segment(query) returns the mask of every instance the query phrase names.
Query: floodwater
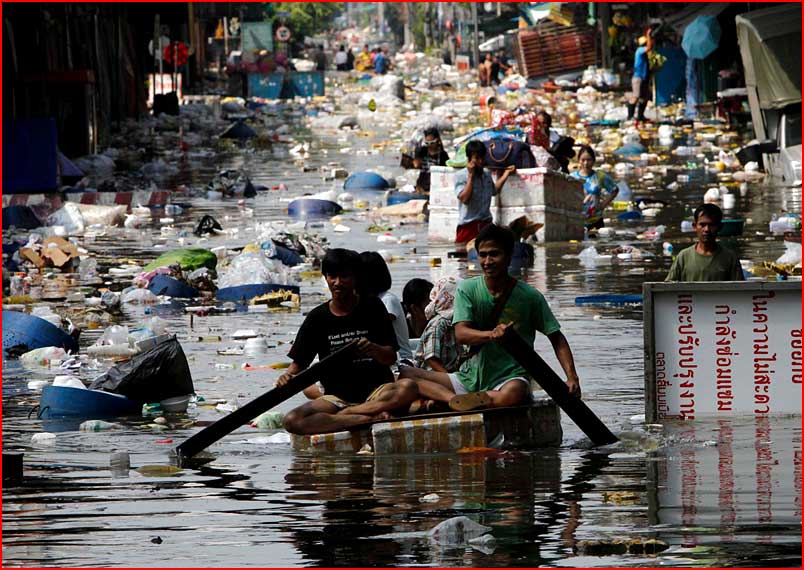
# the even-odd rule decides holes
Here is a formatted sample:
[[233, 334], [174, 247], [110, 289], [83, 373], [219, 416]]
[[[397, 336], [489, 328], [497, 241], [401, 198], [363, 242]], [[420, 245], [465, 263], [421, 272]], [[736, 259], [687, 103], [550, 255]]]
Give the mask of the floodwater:
[[[544, 292], [573, 349], [586, 402], [623, 440], [614, 446], [592, 450], [583, 434], [563, 416], [564, 442], [560, 449], [486, 456], [450, 454], [402, 457], [314, 457], [296, 453], [275, 434], [244, 426], [211, 448], [212, 463], [158, 476], [135, 471], [142, 466], [176, 465], [170, 451], [199, 428], [177, 426], [158, 434], [143, 428], [149, 421], [123, 422], [123, 429], [88, 434], [28, 417], [39, 396], [26, 388], [29, 379], [52, 378], [53, 372], [27, 372], [14, 361], [3, 361], [3, 448], [25, 451], [25, 483], [3, 491], [3, 563], [8, 566], [801, 566], [801, 418], [707, 420], [648, 428], [629, 419], [644, 412], [642, 315], [640, 308], [576, 308], [575, 296], [599, 293], [640, 293], [642, 281], [662, 281], [671, 261], [661, 256], [661, 244], [631, 240], [601, 241], [593, 245], [628, 243], [653, 253], [656, 257], [587, 268], [573, 257], [591, 243], [539, 245], [534, 265], [521, 277]], [[246, 402], [270, 388], [281, 370], [244, 372], [241, 363], [264, 364], [282, 361], [304, 314], [327, 297], [322, 281], [306, 281], [302, 287], [302, 311], [195, 316], [192, 324], [180, 305], [153, 308], [177, 335], [188, 357], [196, 389], [208, 401]], [[202, 245], [242, 246], [255, 236], [254, 223], [284, 219], [282, 198], [328, 189], [318, 172], [302, 172], [283, 149], [250, 153], [232, 152], [190, 167], [181, 176], [201, 187], [216, 169], [245, 166], [256, 183], [272, 186], [285, 181], [288, 193], [268, 192], [246, 201], [253, 217], [235, 203], [191, 199], [190, 209], [176, 219], [179, 229], [191, 229], [200, 215], [210, 213], [238, 234], [213, 238]], [[320, 228], [334, 246], [390, 250], [396, 259], [390, 266], [397, 295], [408, 279], [469, 271], [447, 256], [450, 247], [428, 245], [426, 224], [414, 224], [395, 230], [394, 235], [416, 234], [413, 244], [378, 244], [365, 217], [346, 213], [343, 223], [353, 228], [349, 234], [335, 234], [329, 221]], [[765, 239], [771, 212], [801, 211], [801, 191], [751, 184], [734, 212], [752, 219], [735, 243], [744, 259], [774, 260], [785, 250], [781, 238]], [[149, 229], [101, 235], [85, 246], [101, 256], [102, 271], [124, 259], [149, 260], [177, 242], [160, 237], [157, 212]], [[679, 233], [679, 221], [700, 199], [702, 170], [692, 170], [693, 183], [674, 193], [662, 189], [680, 170], [657, 180], [654, 197], [672, 201], [655, 222], [632, 226], [637, 229], [663, 222], [676, 251], [692, 242], [691, 235]], [[447, 518], [464, 515], [492, 528], [493, 544], [444, 548], [429, 541], [425, 532]], [[336, 159], [352, 172], [368, 164], [393, 166], [394, 154], [365, 156], [338, 153], [345, 141], [306, 134], [312, 144], [307, 164], [316, 167]], [[229, 336], [234, 330], [251, 328], [265, 334], [275, 346], [263, 357], [221, 356], [216, 351], [239, 345]], [[621, 539], [664, 541], [669, 547], [658, 555], [612, 554], [590, 548], [589, 542]], [[132, 469], [125, 478], [110, 472], [109, 455], [115, 450], [130, 452]], [[206, 405], [169, 419], [175, 425], [187, 420], [216, 420], [222, 413]], [[30, 435], [44, 431], [59, 432], [52, 447], [32, 447]], [[121, 323], [136, 326], [145, 316], [143, 306], [128, 307]], [[555, 369], [560, 370], [546, 339], [538, 339], [536, 348]], [[629, 180], [636, 195], [642, 193], [639, 168]], [[82, 348], [94, 342], [101, 331], [85, 331]], [[284, 412], [304, 401], [298, 395], [278, 407]], [[352, 148], [366, 148], [372, 139], [348, 140]], [[442, 257], [442, 267], [430, 267], [430, 257]], [[436, 502], [420, 502], [421, 496], [437, 493]]]

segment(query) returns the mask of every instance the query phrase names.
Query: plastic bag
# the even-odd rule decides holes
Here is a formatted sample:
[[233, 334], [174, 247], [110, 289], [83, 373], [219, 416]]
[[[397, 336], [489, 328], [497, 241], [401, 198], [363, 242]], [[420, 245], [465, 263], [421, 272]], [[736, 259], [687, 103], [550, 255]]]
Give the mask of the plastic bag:
[[67, 355], [66, 351], [60, 347], [44, 347], [32, 350], [20, 356], [20, 361], [25, 367], [40, 366], [48, 366], [51, 361], [64, 359]]
[[194, 393], [194, 387], [188, 363], [180, 343], [173, 337], [123, 363], [118, 364], [93, 381], [90, 388], [120, 394], [132, 399], [143, 402], [153, 402]]
[[776, 260], [776, 264], [787, 265], [789, 264], [796, 265], [802, 262], [802, 245], [800, 242], [796, 242], [784, 241], [786, 252]]
[[150, 291], [146, 289], [135, 288], [123, 294], [121, 300], [123, 303], [146, 304], [154, 304], [159, 301], [158, 297]]
[[221, 271], [218, 282], [220, 288], [251, 284], [277, 283], [282, 284], [287, 283], [287, 270], [280, 261], [275, 262], [266, 258], [261, 252], [245, 251], [233, 259], [227, 267]]
[[190, 247], [171, 251], [161, 255], [157, 259], [145, 266], [144, 270], [149, 271], [160, 267], [164, 267], [178, 264], [182, 270], [194, 270], [204, 266], [214, 271], [217, 264], [217, 256], [207, 249], [195, 247]]
[[67, 235], [73, 235], [82, 234], [85, 229], [85, 221], [77, 205], [69, 202], [48, 216], [47, 223], [50, 226], [60, 226], [64, 228]]
[[96, 344], [101, 345], [128, 345], [129, 343], [128, 337], [129, 333], [128, 327], [124, 325], [112, 325], [106, 329]]
[[78, 204], [78, 208], [82, 217], [85, 226], [99, 225], [106, 226], [121, 226], [125, 221], [127, 206], [124, 205], [110, 206], [87, 204]]

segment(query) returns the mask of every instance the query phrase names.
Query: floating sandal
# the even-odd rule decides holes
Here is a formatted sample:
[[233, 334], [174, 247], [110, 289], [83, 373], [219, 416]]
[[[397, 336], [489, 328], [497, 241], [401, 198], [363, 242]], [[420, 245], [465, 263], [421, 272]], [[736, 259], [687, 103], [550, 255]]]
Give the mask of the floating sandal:
[[449, 402], [449, 407], [455, 411], [469, 411], [477, 409], [487, 408], [492, 405], [492, 400], [486, 392], [474, 392], [452, 397]]

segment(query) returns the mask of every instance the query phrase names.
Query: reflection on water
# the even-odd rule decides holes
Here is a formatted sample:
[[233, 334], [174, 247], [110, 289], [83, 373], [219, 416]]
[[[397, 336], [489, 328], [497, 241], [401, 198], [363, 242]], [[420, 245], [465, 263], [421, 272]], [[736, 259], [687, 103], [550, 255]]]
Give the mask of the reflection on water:
[[[606, 241], [537, 245], [534, 264], [521, 277], [544, 292], [574, 351], [587, 403], [614, 431], [637, 430], [612, 449], [589, 451], [582, 433], [564, 417], [564, 448], [487, 456], [457, 454], [414, 457], [316, 457], [294, 454], [288, 446], [268, 443], [246, 426], [211, 448], [213, 463], [162, 477], [145, 476], [134, 469], [147, 465], [172, 465], [171, 448], [199, 428], [181, 426], [186, 420], [212, 421], [221, 416], [213, 407], [200, 407], [177, 417], [168, 431], [156, 433], [131, 420], [112, 432], [59, 432], [53, 448], [32, 447], [30, 435], [51, 428], [27, 413], [39, 400], [27, 387], [28, 380], [53, 378], [55, 371], [25, 371], [15, 362], [3, 362], [3, 448], [24, 450], [27, 480], [23, 486], [3, 491], [3, 556], [6, 566], [299, 566], [624, 566], [801, 565], [801, 418], [668, 424], [663, 433], [644, 434], [627, 420], [644, 412], [641, 309], [575, 307], [575, 296], [599, 293], [641, 293], [641, 282], [663, 280], [670, 263], [658, 242], [644, 242], [633, 237], [651, 225], [664, 224], [676, 252], [693, 240], [679, 231], [679, 222], [698, 202], [714, 176], [674, 158], [648, 182], [642, 164], [627, 178], [636, 195], [650, 195], [670, 202], [655, 218], [636, 224], [611, 224], [633, 234]], [[177, 230], [190, 232], [201, 215], [211, 214], [233, 233], [203, 241], [185, 237], [187, 245], [241, 247], [258, 235], [257, 223], [284, 219], [284, 200], [333, 187], [321, 181], [319, 167], [334, 159], [351, 171], [371, 165], [393, 167], [397, 158], [390, 154], [367, 156], [338, 153], [343, 143], [325, 136], [313, 140], [306, 173], [282, 150], [226, 153], [187, 165], [179, 180], [201, 189], [216, 170], [245, 166], [256, 185], [287, 184], [288, 192], [267, 192], [241, 205], [189, 197], [190, 209], [175, 217]], [[180, 336], [198, 391], [209, 400], [248, 401], [268, 389], [281, 371], [242, 371], [243, 358], [220, 356], [216, 351], [237, 345], [228, 335], [236, 329], [252, 328], [277, 344], [252, 365], [282, 361], [305, 313], [326, 298], [322, 282], [302, 283], [302, 311], [196, 316], [192, 329], [181, 305], [154, 308]], [[318, 229], [336, 246], [386, 250], [397, 259], [390, 267], [397, 295], [410, 278], [477, 273], [448, 257], [449, 245], [428, 244], [425, 224], [406, 225], [394, 234], [416, 234], [412, 244], [379, 244], [366, 216], [346, 213], [343, 222], [353, 228], [348, 234], [336, 234], [327, 220]], [[749, 184], [731, 215], [748, 217], [744, 235], [731, 241], [744, 259], [776, 259], [785, 249], [780, 239], [766, 239], [767, 222], [773, 212], [801, 210], [801, 191]], [[181, 243], [179, 235], [161, 236], [158, 210], [147, 229], [100, 235], [85, 244], [106, 269], [124, 259], [149, 260]], [[423, 534], [442, 521], [461, 514], [490, 527], [496, 540], [491, 548], [436, 546]], [[587, 541], [618, 538], [662, 540], [670, 547], [658, 556], [588, 556], [582, 548]], [[590, 244], [604, 250], [619, 244], [638, 246], [652, 257], [594, 267], [582, 265], [575, 256]], [[132, 468], [128, 478], [112, 477], [108, 458], [115, 449], [130, 452]], [[126, 307], [120, 323], [136, 327], [146, 314], [141, 306]], [[561, 370], [546, 339], [537, 339], [536, 347], [554, 369]], [[665, 188], [681, 172], [694, 181], [672, 191]], [[81, 346], [93, 344], [102, 330], [86, 331]], [[284, 412], [303, 402], [298, 395], [279, 407]], [[375, 139], [356, 137], [351, 147], [366, 147]], [[439, 495], [433, 503], [419, 500], [430, 493]], [[442, 259], [440, 268], [429, 265], [431, 256]], [[221, 341], [201, 340], [220, 335]]]

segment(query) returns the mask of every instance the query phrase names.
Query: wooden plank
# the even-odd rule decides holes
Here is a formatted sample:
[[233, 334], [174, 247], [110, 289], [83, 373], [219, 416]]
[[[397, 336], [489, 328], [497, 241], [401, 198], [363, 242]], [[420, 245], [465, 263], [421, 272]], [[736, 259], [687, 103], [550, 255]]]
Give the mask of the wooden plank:
[[588, 407], [582, 399], [570, 395], [568, 387], [537, 353], [512, 328], [508, 328], [500, 343], [570, 418], [590, 439], [596, 445], [604, 445], [618, 442], [617, 438]]
[[176, 451], [179, 463], [190, 458], [264, 412], [270, 409], [325, 377], [337, 374], [338, 368], [353, 358], [355, 353], [357, 341], [353, 341], [342, 348], [298, 374], [284, 385], [272, 389], [258, 397], [190, 437], [177, 447]]

